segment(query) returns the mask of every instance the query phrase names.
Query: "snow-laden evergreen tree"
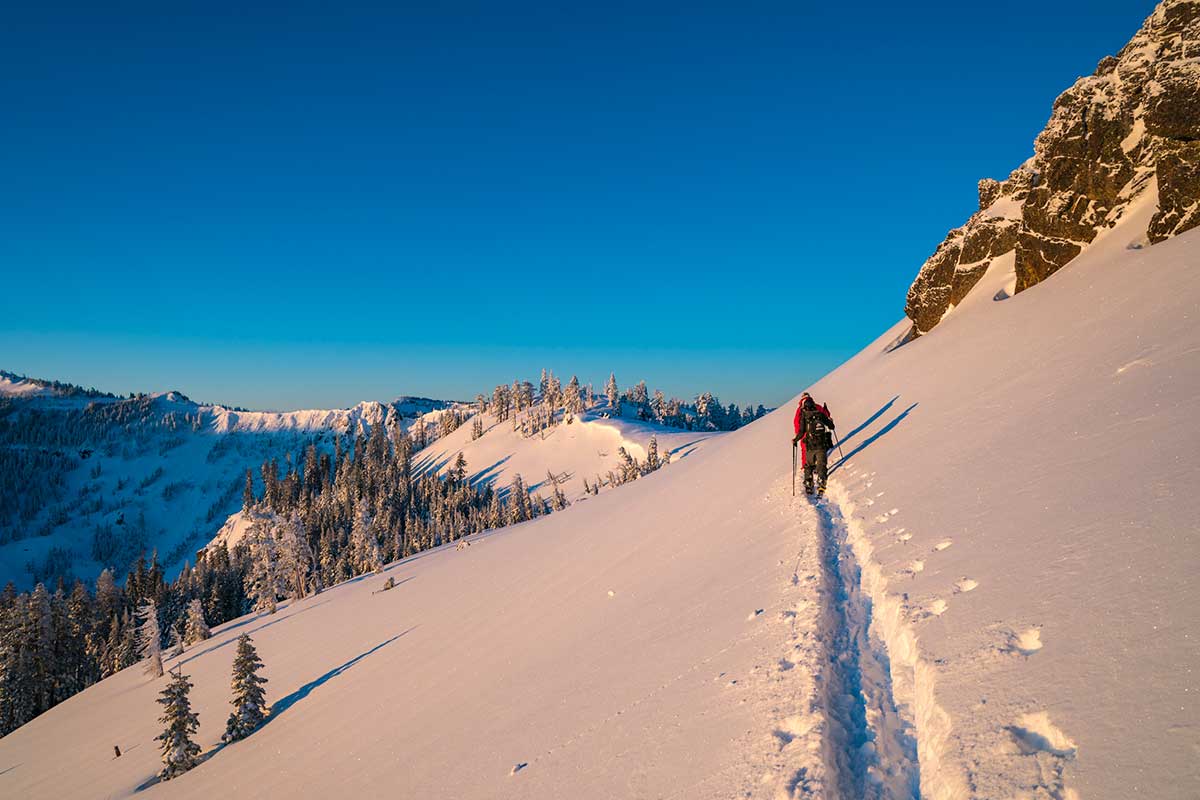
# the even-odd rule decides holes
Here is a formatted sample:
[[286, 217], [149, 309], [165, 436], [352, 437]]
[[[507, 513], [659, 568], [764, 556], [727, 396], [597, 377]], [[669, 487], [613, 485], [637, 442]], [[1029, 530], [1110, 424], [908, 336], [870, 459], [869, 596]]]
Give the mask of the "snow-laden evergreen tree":
[[170, 632], [168, 652], [168, 657], [174, 658], [180, 656], [184, 653], [184, 643], [178, 625], [171, 625]]
[[647, 458], [645, 466], [645, 472], [649, 473], [658, 469], [662, 465], [659, 459], [656, 435], [652, 435], [647, 448]]
[[656, 422], [663, 423], [666, 410], [666, 400], [662, 390], [656, 389], [650, 402], [650, 408], [652, 417]]
[[155, 740], [160, 742], [163, 768], [159, 775], [161, 780], [169, 780], [195, 767], [199, 762], [200, 746], [190, 738], [198, 730], [198, 716], [191, 711], [188, 695], [193, 685], [183, 673], [172, 673], [172, 677], [157, 702], [165, 707], [160, 721], [167, 727]]
[[282, 593], [282, 583], [278, 560], [278, 547], [272, 527], [263, 520], [258, 520], [251, 527], [247, 537], [250, 550], [251, 562], [245, 588], [247, 597], [253, 601], [255, 610], [272, 614], [276, 612], [278, 598]]
[[143, 660], [145, 673], [154, 677], [161, 677], [163, 673], [161, 646], [161, 635], [156, 606], [152, 600], [147, 600], [138, 608], [137, 617], [139, 621], [137, 636], [137, 652], [139, 659]]
[[507, 520], [509, 524], [525, 521], [531, 518], [530, 500], [521, 475], [516, 473], [510, 487], [507, 502]]
[[637, 383], [630, 391], [630, 400], [640, 408], [647, 408], [649, 400], [646, 382], [643, 380]]
[[621, 416], [620, 399], [620, 393], [615, 378], [615, 373], [611, 373], [605, 388], [605, 392], [611, 412], [615, 416]]
[[184, 640], [187, 645], [198, 643], [211, 637], [211, 633], [205, 618], [202, 603], [199, 598], [193, 598], [189, 603], [185, 616]]
[[243, 492], [243, 516], [249, 518], [251, 514], [251, 510], [254, 504], [255, 500], [253, 488], [253, 475], [251, 470], [247, 468], [245, 476], [245, 482]]
[[555, 511], [564, 510], [569, 504], [564, 492], [562, 491], [558, 477], [548, 470], [547, 473], [547, 478], [552, 487], [551, 508]]
[[476, 415], [473, 421], [471, 437], [472, 441], [477, 440], [483, 436], [484, 430], [482, 419], [479, 415]]
[[624, 447], [618, 447], [617, 452], [619, 461], [620, 477], [620, 482], [625, 483], [636, 479], [640, 473], [637, 463], [629, 454]]
[[228, 718], [226, 730], [222, 737], [223, 741], [232, 742], [245, 738], [262, 724], [267, 714], [263, 685], [268, 680], [258, 675], [258, 671], [263, 665], [248, 634], [243, 633], [239, 638], [232, 673], [232, 688], [233, 694], [231, 701], [234, 710]]
[[313, 569], [315, 560], [298, 511], [293, 511], [287, 518], [276, 523], [275, 529], [278, 544], [279, 568], [287, 596], [294, 600], [306, 597], [310, 586], [310, 575]]
[[569, 414], [573, 416], [577, 416], [583, 413], [584, 409], [583, 398], [579, 381], [577, 377], [573, 374], [564, 391], [563, 404]]
[[447, 477], [452, 484], [456, 486], [462, 485], [466, 481], [467, 475], [467, 463], [462, 451], [460, 450], [457, 455], [451, 470], [447, 473]]
[[365, 507], [365, 503], [360, 501], [355, 513], [350, 540], [352, 576], [372, 572], [381, 572], [383, 567], [382, 555], [379, 546], [373, 521]]

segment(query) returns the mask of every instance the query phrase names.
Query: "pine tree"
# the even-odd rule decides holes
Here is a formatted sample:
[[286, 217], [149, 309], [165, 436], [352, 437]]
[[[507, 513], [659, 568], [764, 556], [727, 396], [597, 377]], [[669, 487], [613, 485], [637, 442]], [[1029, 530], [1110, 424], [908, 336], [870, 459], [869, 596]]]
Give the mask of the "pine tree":
[[580, 384], [578, 379], [574, 374], [571, 378], [564, 391], [563, 403], [567, 411], [571, 415], [578, 415], [583, 413], [584, 407]]
[[168, 656], [173, 658], [183, 655], [184, 649], [183, 638], [177, 625], [172, 625], [169, 645]]
[[359, 575], [368, 572], [381, 572], [383, 567], [382, 555], [380, 551], [373, 521], [365, 508], [365, 503], [360, 502], [356, 511], [350, 538], [351, 560], [352, 575]]
[[615, 416], [621, 416], [620, 399], [619, 390], [615, 378], [615, 373], [611, 373], [605, 388], [605, 392], [611, 412]]
[[231, 700], [234, 710], [228, 718], [226, 730], [222, 737], [223, 741], [232, 742], [245, 738], [264, 722], [266, 716], [265, 693], [262, 685], [268, 681], [257, 674], [263, 663], [259, 658], [249, 635], [244, 633], [238, 638], [238, 646], [233, 666], [232, 681], [233, 696]]
[[205, 618], [200, 598], [195, 598], [190, 601], [186, 611], [184, 635], [184, 642], [190, 645], [211, 638], [211, 633]]
[[273, 533], [267, 525], [260, 521], [252, 526], [248, 536], [251, 556], [250, 570], [246, 577], [245, 593], [254, 603], [254, 610], [271, 614], [277, 611], [277, 602], [280, 591], [280, 579], [278, 561], [277, 544]]
[[247, 467], [245, 478], [245, 483], [243, 491], [243, 516], [249, 518], [254, 504], [253, 479], [252, 471]]
[[288, 519], [278, 523], [276, 527], [277, 533], [280, 578], [285, 587], [287, 596], [293, 599], [301, 599], [307, 596], [309, 585], [309, 576], [313, 569], [315, 559], [298, 512], [292, 512]]
[[157, 609], [153, 600], [148, 600], [138, 607], [137, 616], [139, 620], [139, 625], [137, 631], [137, 657], [145, 662], [144, 669], [146, 674], [155, 677], [162, 677], [163, 669], [161, 653], [161, 634], [157, 614]]
[[191, 711], [188, 695], [193, 685], [183, 673], [172, 673], [172, 677], [157, 702], [165, 707], [160, 721], [167, 727], [155, 740], [161, 742], [163, 768], [159, 775], [161, 780], [169, 780], [195, 767], [199, 762], [200, 747], [190, 737], [198, 730], [198, 716]]
[[656, 436], [652, 435], [647, 448], [647, 458], [644, 472], [649, 473], [658, 469], [661, 465], [658, 454], [657, 441]]

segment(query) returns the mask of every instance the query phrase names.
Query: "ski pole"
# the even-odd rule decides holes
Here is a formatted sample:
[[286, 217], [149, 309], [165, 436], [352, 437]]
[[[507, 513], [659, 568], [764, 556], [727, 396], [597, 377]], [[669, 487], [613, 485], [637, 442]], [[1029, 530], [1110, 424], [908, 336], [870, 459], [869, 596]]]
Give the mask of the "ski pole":
[[838, 438], [835, 431], [835, 440], [836, 446], [838, 450], [841, 462], [845, 460], [845, 457], [841, 447], [840, 440], [840, 436]]
[[792, 467], [792, 496], [795, 497], [795, 487], [796, 465], [797, 452], [796, 448], [796, 444], [793, 440]]

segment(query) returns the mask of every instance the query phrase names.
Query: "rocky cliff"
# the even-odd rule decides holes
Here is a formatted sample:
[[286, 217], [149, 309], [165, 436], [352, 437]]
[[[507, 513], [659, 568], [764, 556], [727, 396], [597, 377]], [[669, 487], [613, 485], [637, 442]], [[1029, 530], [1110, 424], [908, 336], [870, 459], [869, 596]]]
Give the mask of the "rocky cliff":
[[1015, 250], [1016, 292], [1030, 288], [1070, 262], [1104, 229], [1116, 224], [1132, 201], [1156, 186], [1159, 205], [1146, 233], [1153, 244], [1200, 224], [1200, 0], [1163, 0], [1129, 43], [1115, 56], [1104, 57], [1093, 74], [1080, 79], [1056, 99], [1049, 122], [1035, 141], [1034, 155], [1002, 181], [985, 179], [979, 182], [979, 209], [963, 226], [952, 230], [922, 267], [909, 290], [906, 307], [914, 336], [928, 332], [969, 292], [995, 258]]

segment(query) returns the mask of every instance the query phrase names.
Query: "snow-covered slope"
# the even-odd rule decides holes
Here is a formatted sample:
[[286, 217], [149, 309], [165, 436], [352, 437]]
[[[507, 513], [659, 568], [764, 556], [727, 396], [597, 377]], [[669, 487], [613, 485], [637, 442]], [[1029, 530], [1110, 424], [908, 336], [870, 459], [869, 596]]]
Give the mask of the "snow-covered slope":
[[[995, 263], [977, 290], [928, 336], [891, 350], [908, 326], [902, 322], [812, 390], [835, 410], [847, 459], [834, 472], [834, 499], [815, 506], [790, 494], [791, 406], [711, 442], [671, 467], [554, 515], [482, 536], [471, 548], [429, 551], [389, 567], [397, 588], [378, 594], [383, 575], [357, 579], [263, 617], [233, 621], [179, 660], [191, 680], [207, 762], [178, 779], [146, 788], [144, 797], [404, 796], [438, 798], [695, 798], [766, 797], [1192, 798], [1200, 784], [1194, 669], [1200, 616], [1193, 582], [1200, 501], [1200, 432], [1193, 413], [1200, 398], [1200, 284], [1195, 278], [1200, 231], [1137, 250], [1150, 212], [1142, 207], [1097, 241], [1070, 268], [1012, 298], [1010, 266]], [[131, 668], [80, 693], [0, 741], [0, 795], [35, 798], [129, 796], [157, 772], [158, 682]], [[264, 659], [273, 719], [247, 740], [220, 749], [235, 636], [251, 632]]]
[[681, 430], [625, 417], [615, 417], [589, 412], [575, 418], [572, 423], [557, 425], [527, 437], [506, 421], [497, 423], [491, 414], [484, 414], [485, 432], [481, 438], [472, 441], [471, 425], [465, 425], [435, 442], [416, 455], [413, 465], [418, 469], [437, 469], [440, 473], [451, 468], [458, 453], [463, 452], [472, 482], [488, 482], [497, 487], [507, 486], [518, 473], [532, 492], [540, 489], [550, 471], [559, 480], [569, 500], [585, 497], [583, 481], [593, 484], [618, 466], [618, 448], [624, 447], [631, 457], [640, 462], [646, 459], [650, 438], [655, 437], [659, 456], [669, 452], [673, 460], [687, 457], [707, 440], [722, 433]]

